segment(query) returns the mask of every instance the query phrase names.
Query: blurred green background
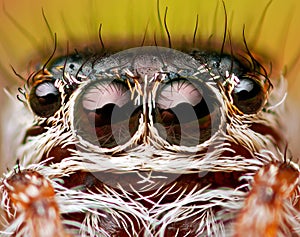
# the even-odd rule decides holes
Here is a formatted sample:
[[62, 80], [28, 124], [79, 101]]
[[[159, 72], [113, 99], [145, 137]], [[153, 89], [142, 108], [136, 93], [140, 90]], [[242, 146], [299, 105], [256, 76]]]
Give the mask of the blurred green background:
[[[193, 34], [197, 14], [199, 18], [199, 23], [197, 35], [198, 42], [203, 42], [213, 34], [215, 39], [221, 40], [224, 32], [224, 12], [221, 0], [162, 0], [158, 2], [154, 0], [53, 0], [1, 0], [0, 11], [0, 82], [3, 87], [10, 87], [20, 82], [10, 68], [10, 64], [20, 73], [25, 76], [29, 65], [39, 59], [44, 62], [53, 49], [53, 43], [42, 14], [42, 8], [52, 31], [57, 33], [59, 48], [66, 53], [66, 41], [68, 41], [71, 49], [75, 46], [79, 48], [98, 41], [98, 33], [99, 23], [103, 24], [102, 33], [104, 44], [112, 46], [116, 41], [121, 42], [126, 46], [133, 43], [139, 45], [142, 41], [144, 34], [147, 28], [146, 43], [153, 42], [154, 34], [160, 40], [162, 31], [160, 26], [157, 8], [160, 10], [160, 16], [163, 21], [164, 10], [168, 7], [167, 21], [172, 40], [191, 44], [193, 40]], [[290, 85], [290, 104], [293, 112], [298, 111], [300, 95], [298, 91], [300, 87], [299, 69], [300, 64], [299, 60], [300, 50], [299, 36], [300, 24], [300, 0], [273, 0], [262, 22], [262, 16], [268, 5], [269, 0], [224, 0], [228, 17], [228, 24], [231, 36], [233, 42], [242, 43], [242, 25], [246, 24], [246, 38], [253, 51], [269, 55], [276, 66], [273, 71], [287, 69], [287, 75]], [[292, 144], [298, 141], [295, 137], [299, 130], [299, 117], [294, 114], [287, 116], [293, 121], [290, 135], [293, 139]], [[3, 101], [3, 94], [1, 90], [0, 97]]]

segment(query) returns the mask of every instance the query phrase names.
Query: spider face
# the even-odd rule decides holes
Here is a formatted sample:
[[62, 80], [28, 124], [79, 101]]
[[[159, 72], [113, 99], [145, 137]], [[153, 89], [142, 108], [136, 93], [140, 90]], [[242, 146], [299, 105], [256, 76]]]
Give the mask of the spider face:
[[[149, 13], [157, 11], [157, 27], [151, 20], [143, 25], [144, 35], [142, 45], [157, 45], [132, 48], [137, 42], [124, 41], [118, 50], [112, 27], [103, 21], [105, 35], [104, 42], [101, 35], [102, 23], [99, 30], [100, 50], [92, 47], [72, 51], [68, 44], [66, 54], [59, 55], [60, 50], [51, 28], [52, 21], [50, 12], [41, 12], [55, 45], [55, 50], [42, 66], [36, 66], [26, 79], [24, 87], [19, 89], [24, 113], [20, 116], [27, 124], [13, 124], [23, 139], [16, 151], [17, 165], [0, 179], [1, 206], [5, 213], [4, 229], [0, 231], [1, 236], [69, 237], [74, 236], [120, 237], [185, 236], [246, 236], [299, 236], [299, 166], [288, 157], [287, 145], [282, 131], [282, 103], [285, 97], [285, 78], [272, 78], [252, 51], [263, 28], [258, 26], [250, 40], [246, 39], [244, 25], [242, 34], [243, 48], [230, 41], [238, 39], [228, 26], [235, 28], [233, 23], [228, 24], [226, 8], [223, 1], [224, 17], [220, 23], [217, 16], [218, 6], [206, 11], [207, 2], [184, 9], [179, 9], [175, 16], [176, 21], [184, 16], [184, 10], [197, 19], [194, 25], [193, 46], [188, 43], [187, 35], [188, 29], [180, 30], [180, 24], [176, 24], [176, 31], [182, 33], [182, 42], [177, 41], [178, 35], [168, 29], [167, 18], [168, 7], [162, 20], [160, 8], [163, 2], [156, 0], [156, 10], [150, 10], [149, 5], [142, 3]], [[130, 13], [125, 15], [117, 14], [115, 5], [105, 9], [103, 0], [91, 4], [88, 0], [88, 7], [98, 11], [87, 11], [91, 21], [96, 23], [93, 17], [104, 16], [108, 13], [121, 20], [134, 18], [133, 29], [144, 16], [133, 14], [131, 5], [138, 5], [142, 1], [130, 1]], [[76, 24], [74, 18], [66, 16], [72, 27], [63, 20], [64, 29], [72, 37], [71, 27], [81, 39], [87, 39]], [[215, 10], [212, 29], [205, 43], [203, 19]], [[67, 8], [80, 23], [84, 14], [79, 4], [72, 2]], [[18, 29], [26, 34], [20, 23], [4, 9], [5, 14]], [[270, 1], [262, 13], [259, 23], [263, 23]], [[79, 5], [80, 15], [71, 10], [71, 5]], [[222, 29], [223, 41], [219, 43], [217, 33], [218, 29]], [[55, 12], [69, 4], [54, 4]], [[245, 14], [240, 10], [228, 15]], [[191, 8], [201, 8], [202, 15]], [[37, 46], [28, 32], [27, 37]], [[62, 32], [56, 31], [60, 41]], [[158, 29], [162, 30], [160, 39]], [[125, 8], [119, 7], [124, 14]], [[42, 48], [39, 53], [43, 57]]]
[[[23, 236], [32, 236], [42, 229], [43, 223], [50, 221], [49, 236], [85, 235], [94, 236], [200, 236], [241, 235], [245, 232], [244, 223], [248, 222], [256, 228], [247, 230], [252, 236], [260, 236], [270, 228], [281, 235], [294, 232], [293, 228], [286, 228], [285, 209], [296, 213], [294, 206], [297, 201], [298, 168], [295, 163], [286, 163], [283, 153], [284, 140], [277, 129], [277, 115], [273, 109], [270, 80], [262, 67], [252, 56], [238, 58], [229, 54], [196, 50], [189, 52], [154, 46], [125, 49], [110, 55], [103, 52], [89, 55], [77, 52], [72, 55], [54, 59], [30, 77], [25, 88], [27, 103], [36, 117], [32, 127], [27, 130], [22, 148], [22, 166], [7, 174], [2, 186], [4, 207], [11, 222], [7, 230]], [[258, 205], [268, 217], [267, 221], [251, 212]], [[36, 190], [44, 183], [43, 195], [33, 195], [30, 190]], [[271, 218], [278, 214], [285, 221], [278, 223]], [[291, 197], [291, 202], [284, 201]], [[277, 214], [269, 212], [274, 209]], [[255, 217], [249, 222], [247, 218]]]
[[[73, 99], [75, 103], [71, 103], [72, 129], [83, 143], [88, 143], [97, 147], [101, 151], [111, 151], [131, 149], [137, 146], [150, 145], [156, 149], [174, 145], [187, 147], [194, 147], [208, 140], [220, 130], [221, 122], [221, 103], [218, 99], [219, 95], [215, 95], [217, 89], [208, 83], [214, 84], [208, 71], [189, 55], [171, 49], [156, 47], [144, 47], [126, 50], [101, 60], [94, 62], [94, 69], [93, 76], [87, 75], [81, 75], [87, 78], [97, 75], [95, 80], [91, 79], [77, 90]], [[204, 72], [199, 73], [200, 69]]]

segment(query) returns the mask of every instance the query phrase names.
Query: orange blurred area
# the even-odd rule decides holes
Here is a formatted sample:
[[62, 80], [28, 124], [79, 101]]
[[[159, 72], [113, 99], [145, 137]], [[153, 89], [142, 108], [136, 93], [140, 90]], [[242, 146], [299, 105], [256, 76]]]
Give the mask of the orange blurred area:
[[[113, 46], [114, 42], [120, 42], [125, 45], [134, 44], [138, 45], [142, 43], [144, 35], [146, 35], [146, 44], [153, 44], [154, 38], [167, 42], [166, 32], [163, 26], [164, 15], [167, 6], [167, 23], [172, 41], [192, 45], [196, 19], [198, 14], [198, 29], [196, 37], [198, 44], [212, 37], [216, 40], [222, 40], [224, 29], [225, 14], [221, 0], [208, 1], [204, 0], [175, 1], [167, 0], [153, 1], [129, 0], [91, 0], [87, 1], [77, 0], [53, 1], [39, 0], [1, 0], [0, 15], [0, 84], [4, 87], [10, 87], [22, 83], [12, 71], [10, 65], [20, 74], [25, 75], [29, 65], [33, 63], [38, 59], [44, 62], [51, 53], [54, 47], [53, 38], [53, 33], [57, 33], [58, 53], [67, 53], [67, 41], [72, 51], [75, 46], [79, 48], [84, 47], [92, 43], [100, 45], [98, 34], [99, 25], [102, 24], [102, 36], [105, 45]], [[291, 111], [299, 111], [299, 96], [300, 80], [298, 70], [300, 66], [300, 46], [298, 38], [300, 23], [300, 0], [275, 0], [271, 2], [267, 0], [224, 0], [228, 22], [228, 27], [233, 45], [242, 43], [243, 37], [242, 31], [245, 25], [245, 37], [251, 49], [255, 52], [270, 56], [269, 60], [276, 66], [273, 70], [287, 72], [287, 77], [290, 85], [289, 92], [289, 104], [293, 104]], [[297, 147], [297, 136], [300, 125], [298, 113], [292, 113], [288, 117], [292, 120], [290, 128], [291, 146]], [[0, 99], [4, 97], [1, 90]]]

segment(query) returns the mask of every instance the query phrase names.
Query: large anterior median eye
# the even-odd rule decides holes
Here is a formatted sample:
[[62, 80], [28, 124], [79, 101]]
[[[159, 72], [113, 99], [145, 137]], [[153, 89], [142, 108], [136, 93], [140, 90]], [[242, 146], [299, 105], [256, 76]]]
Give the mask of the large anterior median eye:
[[263, 106], [266, 100], [266, 93], [260, 83], [254, 79], [246, 77], [240, 77], [239, 81], [233, 90], [232, 93], [233, 102], [237, 108], [246, 114], [250, 114], [258, 112]]
[[41, 117], [49, 117], [53, 115], [60, 107], [61, 105], [61, 97], [59, 92], [52, 81], [45, 81], [38, 84], [34, 87], [32, 89], [29, 95], [29, 103], [32, 110], [35, 114]]
[[106, 148], [111, 148], [125, 143], [130, 140], [130, 139], [136, 131], [138, 127], [138, 122], [142, 109], [135, 106], [130, 98], [131, 94], [128, 88], [123, 82], [115, 80], [103, 80], [92, 83], [82, 90], [80, 96], [76, 100], [74, 112], [74, 124], [77, 134], [85, 140], [91, 143], [91, 144]]
[[[220, 104], [212, 90], [208, 86], [203, 83], [197, 83], [193, 80], [181, 79], [182, 78], [169, 82], [162, 87], [156, 101], [156, 111], [155, 118], [156, 126], [161, 136], [165, 138], [170, 144], [188, 146], [195, 146], [209, 139], [219, 129], [221, 117], [220, 114]], [[164, 129], [160, 129], [162, 124]]]

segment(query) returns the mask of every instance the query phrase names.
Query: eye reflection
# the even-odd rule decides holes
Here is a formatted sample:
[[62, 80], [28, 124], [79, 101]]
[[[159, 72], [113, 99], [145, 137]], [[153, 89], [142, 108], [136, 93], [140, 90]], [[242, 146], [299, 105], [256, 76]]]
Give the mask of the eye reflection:
[[[155, 118], [156, 126], [161, 136], [165, 138], [170, 144], [188, 146], [195, 146], [209, 139], [218, 129], [220, 122], [220, 106], [212, 91], [207, 86], [202, 83], [192, 83], [191, 81], [184, 79], [178, 79], [163, 86], [156, 101], [156, 111]], [[161, 125], [166, 130], [162, 131]]]
[[125, 143], [131, 138], [138, 128], [138, 120], [143, 109], [134, 105], [130, 98], [130, 91], [124, 83], [116, 80], [111, 81], [103, 80], [104, 81], [99, 81], [88, 86], [81, 92], [81, 96], [77, 100], [77, 104], [75, 104], [75, 128], [79, 136], [94, 145], [106, 148], [111, 148]]
[[53, 115], [59, 109], [61, 105], [61, 101], [60, 94], [58, 90], [54, 85], [55, 84], [51, 81], [45, 81], [40, 83], [32, 89], [29, 96], [29, 100], [30, 106], [34, 113], [39, 116], [42, 117], [49, 117]]
[[123, 83], [115, 81], [111, 82], [107, 81], [104, 81], [91, 86], [88, 89], [84, 94], [82, 100], [82, 104], [85, 110], [96, 110], [105, 106], [105, 105], [112, 104], [116, 105], [120, 107], [124, 106], [130, 99], [130, 94], [129, 96], [128, 90]]
[[237, 107], [241, 111], [246, 114], [250, 114], [257, 113], [264, 105], [266, 101], [266, 94], [261, 84], [257, 81], [251, 78], [243, 77], [241, 77], [239, 82], [235, 87], [232, 93], [233, 102]]

